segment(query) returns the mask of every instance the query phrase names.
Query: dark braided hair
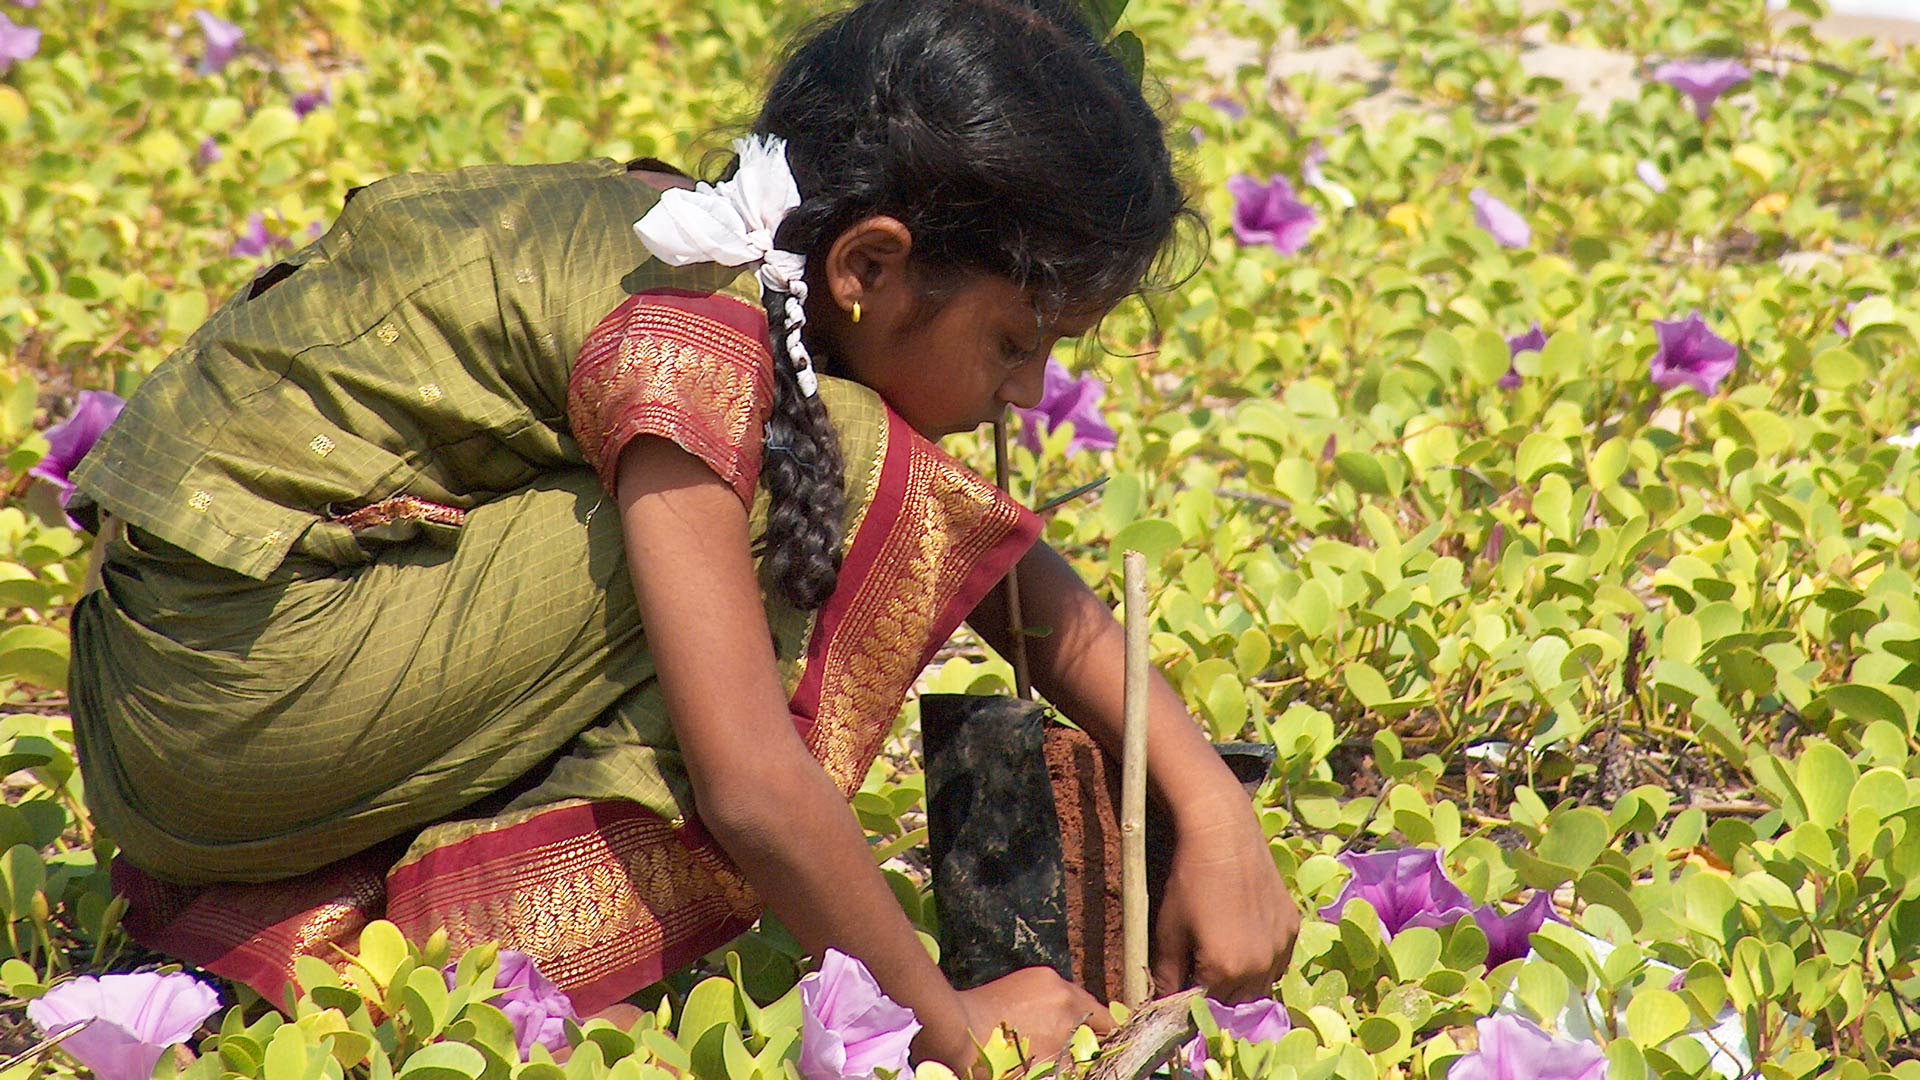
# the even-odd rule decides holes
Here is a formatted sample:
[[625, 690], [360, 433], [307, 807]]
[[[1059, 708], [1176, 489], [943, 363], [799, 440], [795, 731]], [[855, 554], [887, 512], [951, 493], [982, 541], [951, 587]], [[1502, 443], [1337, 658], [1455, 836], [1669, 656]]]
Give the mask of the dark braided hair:
[[[753, 131], [783, 137], [803, 202], [783, 220], [776, 243], [808, 257], [810, 279], [818, 281], [823, 256], [842, 231], [872, 215], [888, 215], [906, 224], [913, 238], [911, 258], [926, 301], [935, 306], [957, 286], [983, 276], [1006, 278], [1032, 297], [1040, 312], [1110, 305], [1141, 287], [1182, 220], [1196, 219], [1175, 176], [1161, 122], [1132, 77], [1089, 28], [1074, 0], [868, 0], [816, 24], [801, 40], [776, 77]], [[823, 404], [800, 394], [787, 348], [780, 296], [766, 304], [776, 372], [775, 408], [767, 425], [764, 476], [771, 504], [764, 544], [772, 580], [794, 605], [807, 610], [823, 605], [837, 582], [844, 502], [842, 461]], [[809, 340], [816, 361], [832, 371], [832, 343]]]

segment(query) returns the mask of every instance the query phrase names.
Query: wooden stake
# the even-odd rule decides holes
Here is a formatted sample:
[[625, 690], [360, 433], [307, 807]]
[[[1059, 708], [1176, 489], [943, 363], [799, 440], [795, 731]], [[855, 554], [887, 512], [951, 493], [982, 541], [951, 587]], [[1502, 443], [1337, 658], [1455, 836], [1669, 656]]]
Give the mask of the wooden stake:
[[[1032, 700], [1032, 692], [1026, 644], [1026, 636], [1016, 567], [1008, 571], [1003, 584], [1009, 631], [1012, 643], [1010, 661], [1014, 669], [1017, 696], [1024, 700]], [[1006, 418], [1004, 414], [994, 423], [996, 485], [1003, 492], [1009, 491], [1009, 448]]]
[[1146, 795], [1148, 662], [1146, 576], [1144, 555], [1128, 550], [1123, 557], [1125, 616], [1124, 718], [1121, 809], [1123, 970], [1124, 1003], [1135, 1009], [1150, 998], [1148, 903], [1146, 875]]

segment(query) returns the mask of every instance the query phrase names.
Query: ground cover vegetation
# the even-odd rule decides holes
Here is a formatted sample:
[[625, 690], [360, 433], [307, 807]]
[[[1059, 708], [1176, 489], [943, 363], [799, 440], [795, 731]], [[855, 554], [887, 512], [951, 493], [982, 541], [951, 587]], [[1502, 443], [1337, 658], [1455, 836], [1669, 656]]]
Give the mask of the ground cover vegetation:
[[[1110, 472], [1105, 489], [1053, 511], [1046, 535], [1114, 595], [1121, 549], [1146, 551], [1155, 570], [1153, 651], [1214, 737], [1270, 741], [1279, 758], [1257, 795], [1277, 859], [1310, 915], [1276, 1005], [1196, 1010], [1208, 1037], [1179, 1060], [1209, 1075], [1326, 1078], [1920, 1077], [1920, 467], [1920, 307], [1920, 54], [1821, 39], [1742, 0], [1574, 0], [1549, 12], [1508, 0], [1137, 0], [1126, 10], [1212, 226], [1199, 270], [1178, 292], [1121, 309], [1056, 377], [1014, 472], [1035, 503]], [[578, 0], [245, 0], [203, 13], [175, 0], [12, 1], [0, 10], [0, 444], [9, 486], [0, 517], [0, 1060], [61, 1023], [61, 985], [105, 999], [134, 990], [75, 977], [153, 964], [124, 938], [106, 874], [114, 847], [88, 823], [65, 714], [66, 612], [80, 591], [88, 540], [65, 523], [58, 497], [83, 390], [129, 392], [224, 298], [332, 219], [347, 188], [396, 171], [644, 154], [697, 165], [749, 117], [779, 42], [816, 8], [757, 0], [659, 0], [614, 11]], [[811, 964], [772, 924], [662, 989], [637, 1027], [575, 1023], [519, 959], [482, 950], [458, 961], [376, 923], [349, 972], [310, 962], [293, 1016], [172, 984], [144, 1028], [96, 1026], [114, 1055], [73, 1045], [0, 1066], [0, 1080], [71, 1074], [85, 1056], [104, 1080], [182, 1069], [196, 1080], [639, 1080], [666, 1075], [850, 1075], [881, 1060], [888, 1014], [850, 982], [830, 1009], [794, 983]], [[912, 851], [925, 839], [911, 706], [855, 806], [908, 913], [930, 930], [938, 917]], [[925, 681], [932, 690], [1005, 689], [1006, 666], [960, 641]], [[1631, 85], [1611, 99], [1579, 94], [1574, 62], [1602, 49], [1624, 58]], [[987, 1055], [1000, 1073], [1073, 1068], [1100, 1053], [1083, 1037], [1068, 1064], [1035, 1066], [1002, 1040]], [[1357, 57], [1378, 79], [1323, 79], [1289, 57]]]

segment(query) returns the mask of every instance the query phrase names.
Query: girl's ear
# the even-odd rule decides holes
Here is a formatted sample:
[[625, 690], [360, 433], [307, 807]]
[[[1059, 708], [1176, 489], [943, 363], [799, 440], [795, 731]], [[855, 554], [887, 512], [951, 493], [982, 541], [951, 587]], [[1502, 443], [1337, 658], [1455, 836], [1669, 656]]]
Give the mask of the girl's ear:
[[912, 234], [905, 224], [890, 216], [876, 215], [858, 221], [840, 233], [827, 252], [824, 267], [827, 288], [837, 309], [850, 314], [857, 302], [864, 312], [885, 320], [912, 311], [915, 298], [907, 270], [912, 247]]

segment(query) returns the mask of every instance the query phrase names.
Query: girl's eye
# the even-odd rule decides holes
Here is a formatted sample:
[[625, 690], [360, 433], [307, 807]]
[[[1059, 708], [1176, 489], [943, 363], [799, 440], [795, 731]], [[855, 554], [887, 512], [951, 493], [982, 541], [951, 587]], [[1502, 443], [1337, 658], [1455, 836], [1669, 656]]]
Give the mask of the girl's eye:
[[1028, 358], [1030, 349], [1018, 343], [1008, 340], [1003, 343], [1003, 362], [1010, 367], [1018, 367], [1023, 365]]

